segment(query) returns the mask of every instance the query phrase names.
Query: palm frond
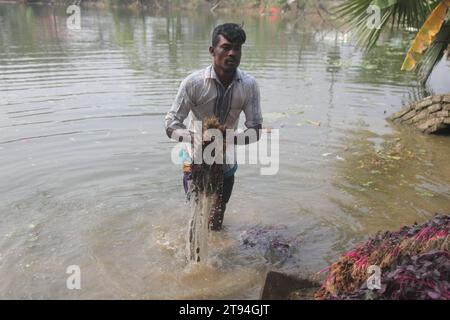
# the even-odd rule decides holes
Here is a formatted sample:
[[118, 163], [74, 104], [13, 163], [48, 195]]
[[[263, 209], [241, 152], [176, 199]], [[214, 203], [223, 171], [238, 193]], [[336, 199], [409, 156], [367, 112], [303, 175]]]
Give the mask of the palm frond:
[[[357, 45], [369, 51], [375, 45], [383, 30], [390, 23], [392, 28], [402, 28], [409, 27], [420, 29], [405, 59], [402, 70], [412, 70], [418, 65], [421, 57], [419, 73], [423, 81], [426, 81], [435, 65], [441, 58], [450, 42], [449, 35], [450, 31], [446, 28], [441, 27], [445, 21], [450, 4], [450, 0], [347, 0], [332, 9], [335, 18], [340, 26], [352, 30], [357, 40]], [[381, 19], [379, 28], [369, 28], [367, 22], [370, 17], [367, 11], [370, 5], [377, 5], [381, 10]], [[434, 39], [442, 39], [438, 41]]]
[[[440, 2], [439, 0], [348, 0], [343, 3], [336, 6], [332, 11], [340, 26], [353, 30], [357, 39], [357, 44], [365, 49], [370, 50], [376, 43], [383, 30], [390, 21], [393, 27], [410, 27], [419, 28], [424, 22], [429, 14]], [[377, 5], [381, 10], [381, 15], [380, 28], [370, 28], [366, 25], [369, 18], [368, 8], [372, 5]]]
[[450, 21], [447, 21], [441, 29], [437, 35], [435, 40], [430, 47], [426, 52], [424, 56], [421, 64], [419, 68], [419, 74], [421, 82], [425, 83], [429, 77], [436, 64], [440, 61], [449, 45], [450, 41]]
[[445, 19], [447, 15], [448, 10], [450, 6], [450, 0], [443, 0], [431, 13], [417, 34], [407, 54], [402, 66], [402, 70], [410, 71], [415, 69], [415, 68], [423, 54], [430, 46], [433, 42], [436, 36], [440, 31]]
[[[336, 6], [333, 10], [334, 17], [339, 23], [340, 27], [349, 29], [353, 31], [357, 41], [357, 45], [366, 49], [371, 49], [378, 39], [381, 33], [381, 29], [367, 27], [369, 16], [367, 11], [369, 7], [375, 0], [349, 0], [340, 5]], [[381, 28], [389, 21], [389, 19], [392, 13], [391, 7], [382, 8], [380, 25], [381, 23]], [[385, 1], [395, 2], [399, 0], [386, 0]]]

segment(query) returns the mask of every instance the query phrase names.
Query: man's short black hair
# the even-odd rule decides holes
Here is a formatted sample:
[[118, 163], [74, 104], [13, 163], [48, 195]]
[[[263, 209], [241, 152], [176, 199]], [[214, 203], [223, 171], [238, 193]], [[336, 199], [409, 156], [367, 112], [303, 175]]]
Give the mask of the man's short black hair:
[[220, 35], [224, 36], [227, 40], [233, 43], [237, 43], [244, 44], [246, 40], [246, 36], [245, 32], [240, 25], [233, 23], [226, 23], [221, 25], [220, 25], [215, 28], [212, 35], [212, 47], [216, 47], [219, 42], [219, 35]]

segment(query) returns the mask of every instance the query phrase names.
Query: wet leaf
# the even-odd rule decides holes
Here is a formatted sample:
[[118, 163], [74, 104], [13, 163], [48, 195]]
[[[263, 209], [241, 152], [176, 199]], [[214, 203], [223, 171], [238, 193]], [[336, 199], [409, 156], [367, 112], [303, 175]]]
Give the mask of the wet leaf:
[[372, 185], [374, 182], [373, 181], [369, 181], [363, 184], [364, 187], [368, 187]]
[[435, 39], [436, 35], [440, 30], [445, 19], [450, 5], [450, 0], [443, 0], [431, 13], [417, 34], [409, 50], [406, 55], [405, 59], [401, 68], [401, 70], [411, 71], [414, 70], [418, 62], [418, 60], [429, 47]]
[[310, 120], [305, 120], [305, 122], [316, 126], [320, 126], [321, 124], [322, 123]]
[[417, 193], [420, 195], [426, 197], [434, 197], [434, 194], [427, 191], [422, 191]]
[[430, 298], [436, 300], [441, 298], [441, 294], [438, 292], [432, 291], [428, 291], [427, 294]]

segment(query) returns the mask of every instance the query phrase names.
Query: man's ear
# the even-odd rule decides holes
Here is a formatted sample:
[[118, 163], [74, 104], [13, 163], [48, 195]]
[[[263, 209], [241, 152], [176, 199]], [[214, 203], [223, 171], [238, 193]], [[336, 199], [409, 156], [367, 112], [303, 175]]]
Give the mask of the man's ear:
[[214, 47], [210, 46], [209, 48], [209, 52], [211, 56], [214, 56]]

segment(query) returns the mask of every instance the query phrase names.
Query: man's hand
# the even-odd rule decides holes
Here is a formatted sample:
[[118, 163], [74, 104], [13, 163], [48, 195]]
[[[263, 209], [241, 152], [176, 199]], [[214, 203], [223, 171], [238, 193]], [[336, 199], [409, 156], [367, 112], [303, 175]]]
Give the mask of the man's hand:
[[167, 128], [166, 133], [169, 138], [179, 142], [184, 142], [189, 143], [193, 141], [193, 133], [187, 129], [185, 128], [174, 128], [171, 127]]

